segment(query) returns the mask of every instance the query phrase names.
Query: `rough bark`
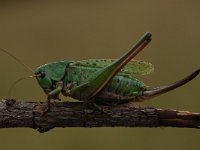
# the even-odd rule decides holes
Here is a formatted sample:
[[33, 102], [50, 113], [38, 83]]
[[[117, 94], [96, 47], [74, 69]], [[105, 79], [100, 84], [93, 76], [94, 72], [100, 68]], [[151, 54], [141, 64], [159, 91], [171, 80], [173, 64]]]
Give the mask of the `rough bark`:
[[46, 103], [32, 102], [24, 102], [13, 100], [2, 100], [0, 103], [0, 128], [4, 128], [27, 127], [32, 128], [37, 130], [40, 132], [45, 132], [53, 128], [58, 127], [160, 127], [164, 126], [173, 127], [199, 128], [200, 124], [200, 113], [193, 113], [186, 111], [180, 111], [168, 109], [158, 109], [150, 107], [146, 107], [142, 108], [138, 107], [132, 107], [131, 103], [125, 104], [121, 104], [109, 106], [104, 104], [98, 104], [99, 109], [93, 105], [90, 105], [86, 107], [83, 107], [83, 103], [79, 102], [54, 102], [50, 112], [48, 112], [41, 116], [41, 111], [45, 110], [46, 106]]

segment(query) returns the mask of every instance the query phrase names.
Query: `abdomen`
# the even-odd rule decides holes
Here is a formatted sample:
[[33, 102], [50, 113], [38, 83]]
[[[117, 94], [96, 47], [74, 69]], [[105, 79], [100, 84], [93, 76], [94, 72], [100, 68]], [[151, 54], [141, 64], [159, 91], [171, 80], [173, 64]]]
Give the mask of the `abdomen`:
[[94, 99], [98, 100], [113, 101], [121, 101], [119, 100], [126, 101], [133, 101], [137, 99], [137, 95], [138, 97], [146, 88], [143, 82], [140, 81], [135, 78], [129, 77], [130, 76], [116, 75], [102, 90], [102, 91], [95, 96]]

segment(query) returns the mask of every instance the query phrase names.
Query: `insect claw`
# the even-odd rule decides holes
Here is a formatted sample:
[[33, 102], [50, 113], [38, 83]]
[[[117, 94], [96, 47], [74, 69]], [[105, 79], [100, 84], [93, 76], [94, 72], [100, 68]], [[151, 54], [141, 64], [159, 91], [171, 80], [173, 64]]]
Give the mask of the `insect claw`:
[[45, 108], [45, 110], [41, 110], [44, 108], [38, 107], [40, 108], [36, 108], [39, 106], [34, 106], [33, 111], [35, 113], [39, 113], [40, 114], [39, 117], [43, 117], [46, 113], [50, 111], [48, 107]]
[[59, 94], [55, 99], [59, 101], [61, 101], [61, 97], [60, 99]]
[[52, 99], [48, 96], [47, 101], [47, 106], [45, 106], [44, 110], [42, 110], [43, 108], [41, 110], [41, 106], [40, 109], [38, 109], [36, 108], [36, 110], [35, 107], [36, 107], [38, 106], [35, 106], [33, 112], [38, 113], [40, 113], [39, 117], [43, 117], [46, 113], [50, 112], [51, 104], [50, 100]]
[[105, 106], [100, 106], [93, 102], [94, 103], [91, 103], [95, 109], [96, 108], [99, 112], [100, 111], [103, 113], [108, 114], [112, 114], [113, 112], [107, 108], [103, 107]]

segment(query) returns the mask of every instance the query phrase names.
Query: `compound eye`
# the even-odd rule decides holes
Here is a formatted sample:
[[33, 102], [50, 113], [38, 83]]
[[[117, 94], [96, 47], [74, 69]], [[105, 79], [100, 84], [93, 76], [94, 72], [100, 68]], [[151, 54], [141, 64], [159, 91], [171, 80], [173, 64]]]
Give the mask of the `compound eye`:
[[44, 71], [40, 71], [36, 73], [36, 76], [42, 78], [44, 78], [46, 74], [45, 73]]
[[44, 71], [43, 70], [40, 74], [42, 79], [43, 77], [44, 79], [45, 75], [46, 75]]

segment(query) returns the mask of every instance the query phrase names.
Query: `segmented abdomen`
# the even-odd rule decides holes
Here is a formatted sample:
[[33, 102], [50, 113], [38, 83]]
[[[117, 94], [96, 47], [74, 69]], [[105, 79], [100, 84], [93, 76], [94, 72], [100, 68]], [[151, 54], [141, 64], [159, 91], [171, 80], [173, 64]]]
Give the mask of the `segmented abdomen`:
[[95, 96], [95, 100], [98, 101], [103, 101], [101, 100], [108, 101], [138, 101], [137, 97], [142, 94], [142, 93], [145, 89], [145, 84], [140, 81], [134, 78], [120, 75], [117, 75], [107, 84], [105, 88], [103, 88], [101, 92]]
[[118, 75], [114, 77], [102, 91], [105, 92], [115, 93], [116, 94], [120, 96], [131, 96], [136, 95], [142, 90], [145, 88], [145, 85], [140, 81], [134, 78], [132, 78], [120, 75]]

